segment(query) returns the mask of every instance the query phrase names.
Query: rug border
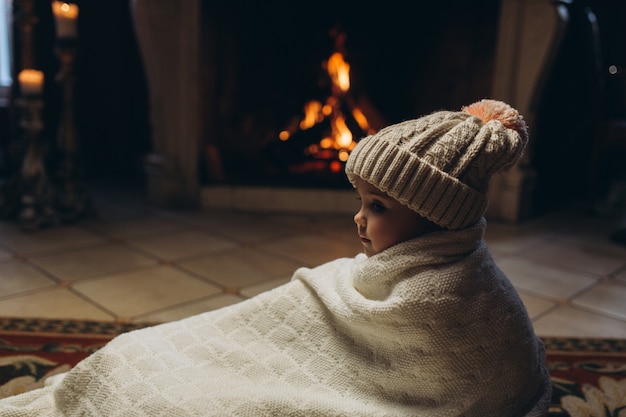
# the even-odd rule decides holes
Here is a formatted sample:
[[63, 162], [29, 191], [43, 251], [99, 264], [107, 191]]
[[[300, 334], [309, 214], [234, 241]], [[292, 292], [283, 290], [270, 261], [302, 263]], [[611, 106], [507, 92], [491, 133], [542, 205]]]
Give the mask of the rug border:
[[[0, 332], [4, 334], [23, 335], [27, 334], [48, 335], [74, 335], [84, 337], [99, 337], [114, 336], [131, 331], [162, 324], [161, 322], [129, 322], [86, 320], [31, 318], [0, 317]], [[557, 336], [553, 337], [539, 336], [544, 343], [547, 352], [582, 352], [607, 353], [626, 352], [626, 339], [620, 338], [607, 338], [571, 336], [565, 337]]]
[[124, 322], [108, 321], [86, 320], [60, 319], [26, 318], [0, 317], [0, 332], [6, 334], [13, 334], [17, 335], [21, 334], [54, 335], [74, 335], [83, 337], [92, 335], [95, 337], [114, 336], [123, 333], [139, 329], [156, 325], [162, 323], [148, 322]]
[[618, 338], [579, 337], [540, 337], [543, 341], [547, 352], [552, 353], [556, 352], [563, 353], [578, 353], [582, 352], [605, 353], [622, 353], [626, 352], [626, 339]]

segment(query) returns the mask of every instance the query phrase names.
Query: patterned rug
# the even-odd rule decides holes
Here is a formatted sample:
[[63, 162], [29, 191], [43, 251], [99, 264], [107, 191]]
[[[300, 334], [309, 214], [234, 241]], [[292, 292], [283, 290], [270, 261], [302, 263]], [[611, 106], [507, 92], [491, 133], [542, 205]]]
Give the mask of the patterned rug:
[[[80, 321], [22, 319], [0, 319], [0, 398], [41, 387], [46, 377], [68, 370], [81, 360], [101, 347], [116, 335], [150, 325], [150, 323], [138, 324]], [[547, 362], [552, 379], [553, 393], [550, 417], [626, 417], [626, 340], [610, 339], [544, 338], [547, 350]]]
[[116, 335], [150, 325], [142, 324], [84, 321], [24, 319], [0, 318], [0, 398], [28, 391], [42, 386], [47, 377], [67, 371], [81, 360], [103, 346]]
[[550, 417], [626, 417], [626, 340], [608, 339], [550, 338], [544, 338], [547, 350], [547, 362], [552, 381], [553, 389], [552, 405], [550, 411]]

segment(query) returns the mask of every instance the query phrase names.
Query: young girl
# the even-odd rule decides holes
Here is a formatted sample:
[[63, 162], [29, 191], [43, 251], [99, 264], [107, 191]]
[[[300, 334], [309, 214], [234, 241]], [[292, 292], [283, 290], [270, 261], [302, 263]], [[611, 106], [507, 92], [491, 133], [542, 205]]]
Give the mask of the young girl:
[[528, 139], [524, 120], [514, 109], [499, 101], [483, 100], [457, 112], [443, 111], [390, 126], [360, 141], [347, 161], [346, 172], [361, 200], [361, 208], [354, 219], [365, 252], [351, 259], [341, 258], [314, 268], [299, 268], [287, 284], [230, 307], [121, 335], [66, 373], [49, 379], [45, 388], [0, 400], [0, 415], [7, 416], [288, 416], [546, 416], [551, 390], [541, 341], [536, 337], [526, 311], [513, 286], [494, 263], [483, 240], [488, 179], [495, 172], [509, 168], [519, 160]]

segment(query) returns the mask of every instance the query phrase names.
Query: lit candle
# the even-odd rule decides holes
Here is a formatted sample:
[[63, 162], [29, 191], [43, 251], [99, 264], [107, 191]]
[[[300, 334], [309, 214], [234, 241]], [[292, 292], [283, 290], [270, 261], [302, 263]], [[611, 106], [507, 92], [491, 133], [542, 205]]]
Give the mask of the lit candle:
[[23, 69], [18, 75], [18, 81], [20, 86], [20, 90], [23, 95], [37, 95], [41, 94], [43, 87], [44, 79], [44, 75], [42, 71], [31, 69]]
[[72, 39], [77, 37], [77, 27], [76, 23], [78, 15], [78, 7], [76, 4], [72, 4], [60, 1], [52, 1], [52, 8], [55, 20], [57, 37], [61, 39]]

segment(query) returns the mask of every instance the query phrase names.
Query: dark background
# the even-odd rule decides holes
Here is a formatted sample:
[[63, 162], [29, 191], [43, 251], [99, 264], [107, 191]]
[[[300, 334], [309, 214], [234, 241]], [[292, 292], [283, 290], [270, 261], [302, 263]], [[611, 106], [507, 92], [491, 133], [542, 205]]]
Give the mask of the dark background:
[[[232, 183], [273, 182], [276, 170], [267, 169], [268, 148], [276, 152], [278, 132], [312, 99], [324, 100], [328, 93], [328, 82], [322, 64], [334, 50], [333, 29], [345, 33], [344, 55], [351, 68], [352, 93], [368, 103], [385, 124], [416, 117], [441, 108], [455, 109], [490, 95], [498, 27], [499, 1], [469, 2], [459, 0], [422, 4], [416, 7], [395, 0], [374, 6], [358, 1], [301, 3], [281, 1], [239, 1], [203, 1], [202, 6], [203, 37], [200, 48], [212, 57], [203, 61], [201, 71], [215, 75], [215, 102], [199, 109], [201, 116], [218, 120], [216, 130], [206, 133], [205, 142], [217, 145], [223, 164], [223, 181]], [[143, 181], [142, 159], [151, 148], [146, 80], [132, 25], [128, 0], [95, 1], [80, 1], [79, 38], [77, 43], [75, 108], [81, 173], [85, 178]], [[581, 11], [591, 5], [598, 16], [602, 33], [602, 65], [625, 65], [624, 1], [599, 0], [571, 2], [572, 21], [538, 104], [539, 114], [533, 139], [533, 166], [538, 174], [536, 201], [537, 210], [547, 209], [557, 200], [582, 194], [588, 171], [590, 149], [593, 139], [594, 79], [590, 64], [591, 45]], [[45, 137], [54, 143], [61, 107], [60, 86], [53, 80], [58, 70], [53, 22], [49, 0], [34, 0], [39, 21], [36, 27], [36, 65], [45, 72]], [[8, 150], [19, 137], [13, 108], [4, 108], [1, 113], [2, 173], [7, 176], [17, 168]], [[606, 78], [607, 88], [602, 98], [609, 117], [625, 117], [622, 73]], [[620, 154], [606, 160], [606, 178], [612, 180], [622, 175]], [[210, 164], [200, 152], [201, 180], [205, 184], [213, 181]], [[18, 44], [16, 64], [20, 62]]]

